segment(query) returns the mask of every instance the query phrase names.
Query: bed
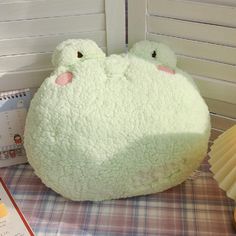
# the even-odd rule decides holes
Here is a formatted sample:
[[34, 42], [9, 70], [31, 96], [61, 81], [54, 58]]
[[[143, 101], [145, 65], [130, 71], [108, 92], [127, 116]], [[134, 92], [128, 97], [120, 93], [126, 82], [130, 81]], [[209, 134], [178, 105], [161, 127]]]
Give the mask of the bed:
[[180, 185], [161, 193], [150, 195], [117, 200], [98, 202], [73, 202], [58, 195], [41, 183], [40, 179], [35, 176], [31, 167], [27, 164], [9, 167], [0, 169], [0, 175], [6, 183], [23, 213], [37, 236], [74, 235], [84, 235], [88, 236], [97, 235], [103, 236], [108, 235], [124, 235], [128, 236], [135, 235], [197, 235], [205, 236], [209, 235], [235, 235], [232, 219], [234, 204], [217, 185], [210, 172], [208, 163], [206, 159], [199, 168], [199, 172], [193, 178], [186, 181]]

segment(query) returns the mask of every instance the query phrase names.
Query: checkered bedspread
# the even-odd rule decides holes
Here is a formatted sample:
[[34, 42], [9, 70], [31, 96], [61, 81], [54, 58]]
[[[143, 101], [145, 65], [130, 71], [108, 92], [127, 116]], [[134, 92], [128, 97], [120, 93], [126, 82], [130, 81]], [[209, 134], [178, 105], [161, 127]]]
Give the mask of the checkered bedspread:
[[28, 165], [21, 165], [0, 169], [0, 176], [4, 179], [20, 208], [24, 214], [35, 233], [39, 236], [46, 235], [52, 236], [61, 235], [84, 235], [88, 236], [93, 235], [103, 236], [108, 235], [114, 236], [123, 235], [130, 236], [139, 235], [159, 235], [163, 236], [186, 235], [212, 236], [223, 235], [236, 235], [232, 225], [232, 215], [234, 202], [227, 198], [224, 193], [218, 188], [209, 171], [206, 160], [200, 167], [200, 175], [193, 180], [188, 180], [182, 184], [165, 192], [152, 195], [136, 197], [127, 199], [99, 202], [73, 202], [65, 199], [55, 193], [43, 185], [39, 179], [33, 173], [32, 168]]

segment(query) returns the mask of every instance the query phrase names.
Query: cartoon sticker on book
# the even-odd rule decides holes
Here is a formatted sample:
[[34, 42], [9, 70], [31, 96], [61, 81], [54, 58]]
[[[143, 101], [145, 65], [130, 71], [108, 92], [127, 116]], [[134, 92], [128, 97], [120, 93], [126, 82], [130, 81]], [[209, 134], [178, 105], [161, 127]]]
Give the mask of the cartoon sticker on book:
[[9, 150], [9, 154], [11, 158], [15, 158], [16, 156], [16, 151], [14, 150]]
[[22, 139], [20, 135], [19, 134], [15, 134], [14, 136], [14, 140], [16, 145], [21, 145], [22, 143]]
[[3, 159], [8, 159], [9, 157], [8, 151], [3, 151], [2, 153]]

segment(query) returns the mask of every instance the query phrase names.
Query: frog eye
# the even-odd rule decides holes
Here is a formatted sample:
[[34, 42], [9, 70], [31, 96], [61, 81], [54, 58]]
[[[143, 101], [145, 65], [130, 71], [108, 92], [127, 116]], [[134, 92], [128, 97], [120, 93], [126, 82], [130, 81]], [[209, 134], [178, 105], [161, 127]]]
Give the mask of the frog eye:
[[83, 56], [83, 54], [79, 51], [77, 51], [77, 58], [82, 58]]
[[152, 57], [155, 58], [156, 58], [157, 54], [155, 49], [152, 54]]

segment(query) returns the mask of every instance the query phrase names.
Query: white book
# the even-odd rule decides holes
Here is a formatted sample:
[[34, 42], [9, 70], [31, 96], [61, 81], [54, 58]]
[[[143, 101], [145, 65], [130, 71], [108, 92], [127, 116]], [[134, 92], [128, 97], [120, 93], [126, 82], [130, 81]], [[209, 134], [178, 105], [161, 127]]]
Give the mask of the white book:
[[0, 177], [0, 200], [1, 206], [4, 206], [4, 210], [3, 207], [0, 210], [5, 211], [3, 212], [7, 214], [1, 214], [0, 221], [0, 235], [7, 236], [33, 236], [35, 235], [32, 230], [22, 213], [17, 205], [7, 187], [2, 179]]
[[11, 165], [23, 163], [27, 161], [25, 153], [23, 146], [23, 137], [26, 117], [32, 95], [31, 89], [23, 89], [21, 90], [17, 90], [6, 92], [0, 93], [0, 167], [3, 167]]

